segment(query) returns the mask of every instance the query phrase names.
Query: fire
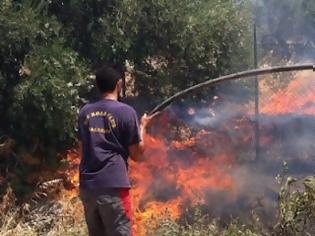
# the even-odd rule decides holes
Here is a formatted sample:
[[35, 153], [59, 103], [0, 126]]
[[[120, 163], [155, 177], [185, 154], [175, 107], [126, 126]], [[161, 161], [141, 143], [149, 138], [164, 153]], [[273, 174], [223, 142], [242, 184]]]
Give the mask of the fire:
[[[156, 227], [161, 220], [179, 220], [186, 207], [207, 203], [207, 192], [211, 191], [226, 192], [232, 195], [236, 190], [236, 184], [232, 177], [227, 174], [233, 164], [234, 158], [229, 152], [228, 148], [222, 149], [214, 146], [218, 145], [217, 136], [205, 131], [200, 131], [195, 137], [183, 142], [173, 142], [169, 144], [164, 140], [148, 135], [144, 138], [147, 144], [143, 161], [139, 162], [130, 162], [130, 177], [133, 184], [132, 192], [132, 196], [134, 212], [134, 229], [137, 236], [145, 236], [148, 229]], [[71, 184], [77, 187], [67, 192], [67, 197], [72, 198], [78, 196], [78, 186], [79, 182], [78, 175], [79, 156], [77, 152], [72, 151], [68, 153], [67, 158], [69, 163], [68, 174]], [[209, 150], [210, 156], [200, 153], [205, 151], [205, 148]], [[174, 151], [179, 153], [170, 153]]]
[[[237, 163], [239, 150], [248, 148], [253, 142], [253, 133], [254, 127], [251, 121], [252, 114], [250, 110], [244, 117], [234, 119], [222, 125], [221, 129], [210, 131], [201, 130], [194, 137], [181, 141], [168, 141], [164, 138], [149, 135], [145, 136], [146, 148], [143, 161], [137, 162], [130, 161], [130, 178], [132, 182], [132, 197], [134, 212], [134, 229], [137, 236], [145, 236], [150, 228], [156, 227], [161, 220], [179, 220], [187, 207], [193, 207], [200, 204], [211, 204], [213, 194], [221, 194], [228, 196], [230, 204], [236, 201], [240, 186], [232, 172]], [[270, 90], [261, 90], [261, 95], [269, 98], [267, 102], [263, 100], [260, 108], [261, 114], [272, 116], [291, 114], [315, 115], [315, 83], [312, 72], [301, 72], [284, 88], [275, 93]], [[68, 172], [71, 183], [77, 187], [79, 182], [78, 175], [79, 155], [75, 152], [69, 152], [67, 159], [71, 165]], [[171, 122], [172, 118], [163, 113], [159, 120], [160, 124], [152, 130], [161, 129], [159, 133], [166, 137], [168, 131], [165, 124]], [[261, 145], [266, 146], [272, 142], [272, 136], [261, 136]], [[71, 197], [78, 195], [78, 188], [74, 188], [70, 193]], [[187, 112], [191, 115], [197, 114], [195, 109], [189, 108]]]
[[65, 192], [65, 195], [69, 198], [71, 199], [78, 196], [79, 194], [79, 171], [80, 157], [78, 151], [74, 150], [70, 150], [67, 155], [67, 161], [69, 165], [68, 164], [66, 175], [67, 180], [72, 187], [71, 189]]
[[[147, 135], [145, 139], [147, 147], [144, 155], [146, 159], [139, 163], [131, 162], [131, 170], [130, 175], [131, 179], [134, 184], [132, 192], [133, 196], [133, 203], [135, 210], [135, 230], [139, 236], [145, 235], [149, 224], [151, 228], [157, 225], [159, 221], [170, 219], [175, 220], [179, 219], [185, 207], [194, 206], [208, 202], [207, 193], [215, 191], [220, 192], [228, 192], [232, 197], [237, 189], [235, 181], [228, 173], [234, 161], [233, 155], [229, 152], [228, 148], [222, 150], [214, 146], [219, 143], [212, 137], [217, 137], [206, 131], [201, 131], [192, 139], [182, 142], [173, 142], [169, 144], [161, 139]], [[202, 153], [208, 149], [207, 153]]]
[[145, 210], [141, 210], [138, 208], [135, 209], [134, 224], [134, 229], [135, 235], [146, 235], [148, 228], [155, 228], [161, 220], [169, 219], [174, 220], [178, 220], [182, 212], [182, 201], [178, 198], [167, 202], [162, 202], [154, 201], [148, 202], [145, 206]]
[[301, 72], [297, 73], [296, 78], [290, 82], [288, 86], [284, 89], [272, 95], [270, 101], [267, 103], [263, 104], [261, 111], [262, 113], [272, 115], [298, 114], [299, 115], [303, 114], [306, 115], [315, 115], [315, 86], [314, 73], [308, 71], [306, 72]]
[[[147, 148], [144, 161], [140, 163], [131, 162], [131, 171], [130, 176], [134, 184], [133, 189], [133, 202], [135, 209], [135, 229], [138, 236], [145, 236], [148, 228], [156, 226], [159, 221], [167, 219], [179, 220], [186, 207], [201, 204], [209, 204], [211, 197], [208, 192], [227, 193], [231, 202], [236, 201], [239, 186], [236, 179], [230, 174], [236, 164], [236, 150], [228, 136], [218, 132], [202, 131], [194, 137], [184, 141], [176, 141], [168, 142], [163, 139], [150, 136], [146, 137]], [[268, 102], [262, 103], [261, 112], [268, 115], [300, 114], [309, 115], [315, 115], [315, 83], [312, 78], [313, 74], [308, 72], [297, 73], [297, 78], [289, 83], [287, 87], [273, 94]], [[234, 133], [233, 137], [238, 140], [242, 148], [253, 141], [253, 124], [245, 117], [253, 115], [249, 112], [243, 117], [232, 121], [224, 128]], [[267, 145], [272, 141], [272, 137], [262, 135], [260, 144]], [[192, 115], [197, 111], [190, 107], [187, 114]], [[164, 114], [162, 122], [166, 119]], [[161, 133], [165, 133], [162, 129]]]

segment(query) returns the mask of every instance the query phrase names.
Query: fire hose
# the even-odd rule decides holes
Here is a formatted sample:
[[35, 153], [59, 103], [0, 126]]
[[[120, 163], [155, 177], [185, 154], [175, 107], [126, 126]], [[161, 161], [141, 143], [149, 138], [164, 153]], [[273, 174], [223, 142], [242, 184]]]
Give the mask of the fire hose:
[[235, 79], [251, 77], [267, 74], [295, 71], [310, 70], [315, 71], [315, 65], [311, 64], [299, 64], [301, 65], [283, 66], [273, 67], [269, 68], [257, 69], [250, 70], [236, 73], [219, 77], [214, 79], [207, 80], [183, 90], [176, 93], [172, 96], [168, 98], [158, 105], [147, 114], [152, 115], [159, 112], [164, 110], [166, 108], [172, 103], [176, 100], [182, 98], [188, 94], [190, 94], [203, 88], [215, 85], [225, 81], [235, 80]]

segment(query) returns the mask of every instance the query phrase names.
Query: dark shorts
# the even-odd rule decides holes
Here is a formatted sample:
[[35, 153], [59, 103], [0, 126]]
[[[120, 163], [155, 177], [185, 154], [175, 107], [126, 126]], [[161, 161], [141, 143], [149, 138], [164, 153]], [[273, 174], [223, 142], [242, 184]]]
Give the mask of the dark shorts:
[[89, 234], [91, 236], [132, 236], [132, 220], [131, 201], [129, 193], [129, 189], [108, 189], [97, 192], [96, 191], [80, 189], [80, 194], [83, 204], [84, 208], [85, 218], [87, 223]]

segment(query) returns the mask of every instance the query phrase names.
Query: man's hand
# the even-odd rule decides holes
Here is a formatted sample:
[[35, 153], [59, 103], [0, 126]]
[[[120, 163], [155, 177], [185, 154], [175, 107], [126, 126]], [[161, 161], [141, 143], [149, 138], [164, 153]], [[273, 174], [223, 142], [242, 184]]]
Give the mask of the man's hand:
[[140, 134], [141, 142], [138, 144], [133, 145], [128, 147], [129, 152], [131, 157], [134, 161], [139, 161], [143, 155], [144, 149], [145, 147], [144, 136], [148, 127], [152, 124], [152, 121], [155, 116], [159, 114], [157, 113], [154, 114], [149, 116], [146, 114], [143, 115], [141, 119], [140, 128]]
[[141, 126], [144, 128], [146, 128], [150, 126], [154, 117], [160, 113], [158, 112], [156, 113], [155, 113], [149, 116], [146, 114], [143, 115], [141, 119]]
[[156, 113], [155, 113], [149, 116], [146, 114], [143, 115], [141, 119], [140, 130], [140, 136], [143, 143], [144, 141], [144, 136], [147, 130], [147, 129], [152, 123], [153, 118], [154, 118], [160, 113], [158, 112]]

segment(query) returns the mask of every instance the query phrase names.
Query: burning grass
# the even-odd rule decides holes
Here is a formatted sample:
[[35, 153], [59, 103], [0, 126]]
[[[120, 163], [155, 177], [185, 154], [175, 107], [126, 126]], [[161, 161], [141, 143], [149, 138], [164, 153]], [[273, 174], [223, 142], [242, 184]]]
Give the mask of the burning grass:
[[[315, 150], [313, 143], [315, 136], [315, 125], [314, 116], [315, 106], [314, 92], [315, 86], [312, 72], [302, 72], [296, 74], [293, 80], [289, 80], [285, 88], [282, 83], [277, 91], [274, 83], [274, 94], [263, 94], [269, 98], [261, 103], [261, 154], [260, 159], [255, 159], [254, 146], [254, 118], [252, 113], [247, 110], [249, 106], [244, 106], [215, 102], [219, 104], [208, 109], [188, 109], [188, 116], [192, 116], [193, 125], [199, 125], [199, 131], [189, 132], [191, 135], [179, 141], [169, 141], [165, 136], [172, 128], [176, 119], [172, 113], [162, 116], [157, 124], [160, 133], [155, 136], [148, 136], [146, 140], [149, 146], [145, 153], [146, 161], [142, 163], [131, 163], [131, 178], [134, 184], [134, 205], [136, 209], [136, 224], [138, 235], [148, 235], [147, 225], [157, 225], [166, 218], [171, 222], [183, 222], [179, 225], [170, 224], [175, 227], [170, 235], [189, 235], [184, 229], [192, 227], [181, 220], [185, 217], [185, 208], [193, 209], [197, 206], [202, 205], [210, 219], [216, 219], [227, 226], [233, 223], [233, 219], [237, 218], [250, 225], [255, 225], [259, 221], [267, 233], [263, 234], [261, 230], [256, 230], [260, 235], [270, 235], [277, 231], [279, 235], [298, 235], [296, 231], [288, 231], [286, 226], [280, 223], [280, 228], [270, 230], [276, 222], [284, 217], [281, 212], [277, 203], [279, 187], [274, 179], [282, 168], [283, 161], [288, 160], [292, 174], [299, 177], [314, 173], [315, 162], [312, 157]], [[289, 202], [294, 200], [290, 199], [280, 202], [280, 209]], [[303, 227], [304, 232], [313, 232], [311, 228]], [[175, 231], [184, 225], [183, 231]], [[313, 204], [313, 200], [309, 200], [307, 204]], [[224, 235], [224, 231], [220, 231], [220, 235]], [[313, 195], [308, 191], [309, 196]]]
[[[215, 218], [209, 215], [207, 210], [204, 205], [199, 205], [193, 208], [184, 210], [181, 217], [176, 220], [172, 219], [172, 215], [168, 215], [164, 205], [154, 205], [162, 208], [154, 208], [151, 217], [146, 220], [145, 236], [186, 236], [190, 235], [209, 236], [274, 236], [272, 235], [283, 236], [314, 235], [315, 231], [315, 177], [309, 177], [297, 180], [290, 177], [280, 176], [283, 183], [279, 196], [279, 202], [278, 209], [280, 214], [276, 224], [271, 227], [266, 225], [257, 215], [251, 213], [251, 221], [246, 222], [234, 219], [229, 224], [220, 218]], [[70, 199], [66, 196], [70, 193], [62, 192], [58, 200], [48, 200], [47, 198], [40, 204], [31, 205], [20, 208], [14, 205], [14, 195], [9, 189], [2, 202], [1, 208], [0, 234], [6, 236], [25, 235], [29, 236], [34, 235], [87, 235], [87, 231], [82, 212], [82, 207], [80, 201], [77, 197]], [[165, 215], [159, 219], [159, 214], [165, 209]], [[139, 232], [135, 235], [141, 235]]]

